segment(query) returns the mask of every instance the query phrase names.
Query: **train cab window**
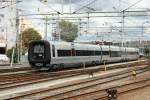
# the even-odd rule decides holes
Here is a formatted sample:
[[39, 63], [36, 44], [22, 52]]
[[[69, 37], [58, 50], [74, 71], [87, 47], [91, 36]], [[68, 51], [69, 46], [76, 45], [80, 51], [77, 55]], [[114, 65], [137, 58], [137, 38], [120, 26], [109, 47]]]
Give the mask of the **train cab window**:
[[36, 59], [45, 59], [45, 48], [43, 44], [35, 44], [34, 43], [33, 48], [32, 54], [33, 52], [33, 58]]
[[33, 52], [33, 53], [37, 54], [41, 53], [39, 54], [44, 54], [44, 49], [45, 51], [44, 45], [43, 45], [37, 44], [39, 45], [34, 45]]
[[52, 45], [52, 52], [54, 58], [55, 56], [55, 47], [56, 46]]

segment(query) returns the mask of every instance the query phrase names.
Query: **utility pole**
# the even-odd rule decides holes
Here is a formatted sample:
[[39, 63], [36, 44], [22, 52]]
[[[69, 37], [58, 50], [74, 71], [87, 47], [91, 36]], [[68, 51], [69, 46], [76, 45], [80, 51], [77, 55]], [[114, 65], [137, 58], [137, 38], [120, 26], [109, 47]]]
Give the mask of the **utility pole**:
[[23, 61], [22, 57], [22, 53], [23, 45], [22, 46], [23, 43], [22, 38], [22, 34], [24, 25], [23, 21], [23, 17], [21, 17], [21, 25], [20, 38], [20, 62], [22, 65], [22, 59]]
[[57, 29], [58, 29], [57, 33], [58, 31], [58, 41], [62, 40], [61, 39], [61, 35], [62, 31], [60, 28], [59, 22], [56, 22], [57, 26], [56, 30]]
[[7, 50], [7, 45], [8, 47], [7, 43], [8, 45], [8, 41], [7, 34], [8, 34], [7, 29], [7, 25], [6, 27], [6, 52]]
[[61, 12], [63, 15], [63, 0], [61, 0]]
[[142, 23], [142, 27], [141, 36], [140, 43], [142, 51], [143, 54], [144, 52], [144, 24], [149, 23], [150, 23], [149, 21], [146, 21]]
[[16, 44], [17, 56], [18, 54], [17, 59], [18, 64], [19, 62], [19, 54], [20, 56], [19, 49], [19, 11], [16, 7]]
[[48, 22], [47, 24], [48, 20], [48, 17], [46, 15], [45, 22], [45, 34], [44, 39], [47, 40], [47, 26]]
[[87, 21], [87, 32], [89, 35], [89, 20], [90, 16], [89, 18], [89, 12], [86, 14], [88, 14]]
[[82, 35], [81, 34], [81, 19], [79, 19], [78, 26], [78, 36]]
[[[125, 36], [124, 29], [124, 24], [125, 16], [124, 15], [125, 11], [123, 9], [122, 14], [122, 43], [121, 43], [123, 48], [125, 40], [125, 38], [124, 40]], [[124, 38], [123, 39], [123, 37], [124, 37]]]
[[[60, 28], [60, 25], [58, 20], [56, 23], [57, 27], [56, 25], [57, 28], [56, 29], [58, 28], [58, 38], [59, 36], [58, 41], [62, 40], [61, 39], [61, 35], [62, 31]], [[57, 18], [58, 16], [58, 19], [60, 19], [60, 15], [58, 14]], [[64, 0], [62, 0], [62, 1], [63, 1]], [[62, 14], [63, 14], [63, 13], [62, 12]], [[57, 31], [56, 30], [56, 32], [57, 32]]]
[[69, 0], [69, 11], [71, 15], [71, 0]]

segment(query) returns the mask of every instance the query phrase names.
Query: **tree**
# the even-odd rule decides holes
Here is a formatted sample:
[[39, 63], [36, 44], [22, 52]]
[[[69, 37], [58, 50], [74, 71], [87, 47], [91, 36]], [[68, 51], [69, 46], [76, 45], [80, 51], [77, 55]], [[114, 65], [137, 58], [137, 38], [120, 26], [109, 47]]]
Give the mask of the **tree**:
[[63, 21], [59, 22], [59, 26], [61, 30], [60, 34], [60, 38], [65, 41], [70, 42], [72, 42], [77, 36], [78, 29], [77, 25], [74, 24], [68, 21], [62, 20]]
[[147, 57], [150, 53], [150, 49], [148, 48], [144, 48], [144, 52]]
[[13, 63], [17, 63], [18, 62], [17, 58], [18, 60], [18, 55], [16, 47], [12, 47], [12, 48], [7, 50], [7, 55], [10, 59], [10, 63], [12, 59], [11, 60], [13, 49], [14, 49], [13, 62]]
[[33, 28], [29, 28], [25, 30], [22, 32], [22, 43], [23, 51], [26, 50], [27, 50], [29, 42], [33, 40], [41, 40], [42, 37], [41, 37], [40, 33], [33, 29]]
[[[12, 54], [13, 48], [9, 49], [7, 51], [7, 57], [11, 58]], [[11, 60], [11, 59], [10, 58], [10, 60]]]
[[[23, 33], [19, 35], [20, 39], [22, 39], [22, 50], [22, 54], [25, 54], [27, 51], [28, 45], [30, 41], [35, 40], [41, 40], [42, 37], [41, 36], [37, 31], [32, 28], [30, 28], [26, 29], [26, 30], [22, 32]], [[14, 48], [14, 51], [13, 62], [16, 63], [18, 62], [18, 57], [20, 61], [20, 57], [18, 52], [20, 52], [18, 48], [20, 48], [21, 44], [21, 40], [19, 44], [16, 44], [16, 46], [11, 48], [12, 49], [8, 49], [7, 51], [7, 55], [10, 59], [11, 61], [11, 58], [13, 50]], [[22, 38], [21, 37], [22, 34]]]

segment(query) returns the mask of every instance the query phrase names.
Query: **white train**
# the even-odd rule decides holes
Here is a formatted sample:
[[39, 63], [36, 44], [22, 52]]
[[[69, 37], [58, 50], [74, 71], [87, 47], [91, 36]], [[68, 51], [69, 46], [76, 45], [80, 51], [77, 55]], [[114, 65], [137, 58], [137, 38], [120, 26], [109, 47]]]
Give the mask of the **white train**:
[[10, 64], [9, 61], [9, 59], [6, 55], [6, 43], [0, 43], [0, 65], [6, 65]]
[[72, 43], [60, 42], [50, 42], [42, 40], [38, 41], [33, 41], [29, 44], [28, 53], [28, 59], [29, 63], [32, 67], [37, 69], [46, 68], [51, 69], [54, 67], [73, 67], [78, 65], [79, 66], [84, 63], [85, 65], [94, 64], [99, 64], [104, 62], [104, 61], [108, 63], [113, 62], [127, 61], [131, 60], [135, 60], [139, 58], [139, 49], [135, 48], [122, 47], [112, 46], [99, 45], [85, 44]]

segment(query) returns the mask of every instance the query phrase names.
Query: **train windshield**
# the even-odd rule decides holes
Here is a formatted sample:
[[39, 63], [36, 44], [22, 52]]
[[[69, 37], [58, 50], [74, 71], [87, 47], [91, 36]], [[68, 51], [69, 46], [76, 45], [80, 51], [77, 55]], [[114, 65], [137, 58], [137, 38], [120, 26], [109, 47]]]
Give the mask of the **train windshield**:
[[39, 45], [35, 45], [33, 49], [33, 53], [44, 53], [44, 45], [38, 44]]

